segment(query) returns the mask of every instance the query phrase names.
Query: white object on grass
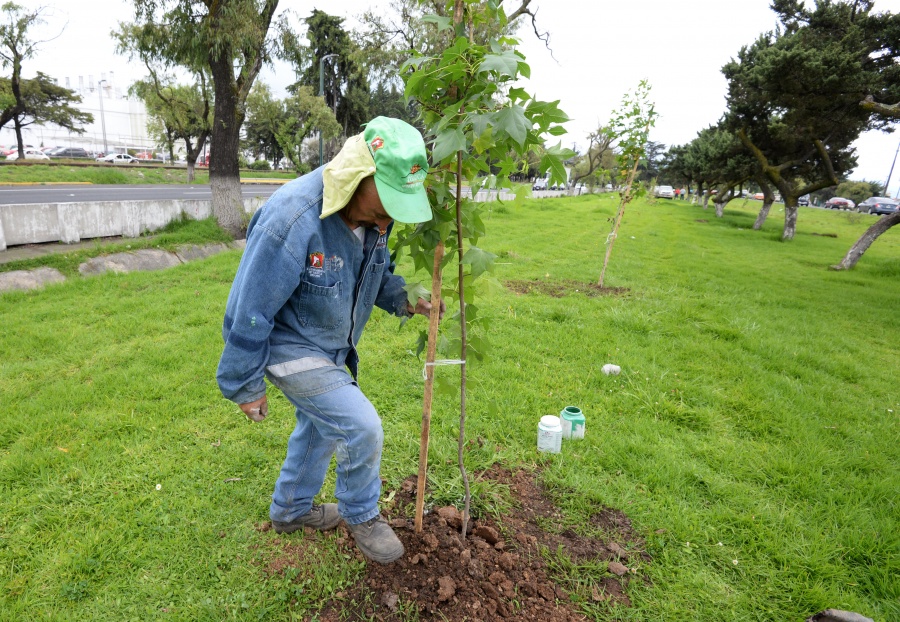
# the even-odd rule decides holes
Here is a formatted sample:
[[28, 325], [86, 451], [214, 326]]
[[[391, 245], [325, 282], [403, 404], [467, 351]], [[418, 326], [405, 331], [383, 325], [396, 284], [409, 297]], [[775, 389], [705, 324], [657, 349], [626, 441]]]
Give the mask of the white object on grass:
[[621, 371], [621, 367], [617, 365], [611, 364], [605, 364], [602, 368], [602, 372], [607, 375], [618, 375]]

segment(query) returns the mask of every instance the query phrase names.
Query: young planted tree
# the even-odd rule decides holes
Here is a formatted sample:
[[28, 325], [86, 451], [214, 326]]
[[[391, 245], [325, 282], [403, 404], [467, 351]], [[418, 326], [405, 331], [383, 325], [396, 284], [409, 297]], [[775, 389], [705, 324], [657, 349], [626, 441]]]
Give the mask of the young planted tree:
[[[488, 183], [492, 169], [498, 172], [492, 183], [498, 188], [513, 188], [508, 176], [516, 170], [517, 157], [542, 145], [544, 134], [559, 135], [566, 131], [559, 125], [569, 119], [554, 102], [538, 101], [522, 88], [513, 86], [520, 77], [528, 78], [530, 70], [522, 54], [515, 50], [516, 39], [500, 36], [480, 43], [475, 34], [487, 24], [507, 25], [507, 17], [500, 3], [456, 1], [452, 18], [439, 16], [427, 18], [437, 29], [453, 34], [452, 44], [440, 53], [415, 56], [404, 65], [405, 93], [417, 102], [431, 151], [432, 166], [426, 184], [434, 213], [432, 221], [400, 231], [394, 250], [410, 254], [417, 270], [432, 272], [432, 311], [427, 338], [420, 339], [421, 349], [427, 342], [426, 379], [415, 529], [421, 530], [435, 360], [438, 348], [436, 295], [445, 297], [457, 305], [458, 329], [449, 329], [444, 340], [458, 353], [461, 371], [458, 461], [465, 492], [462, 532], [464, 538], [469, 518], [470, 494], [463, 456], [466, 413], [466, 366], [470, 354], [481, 357], [486, 344], [477, 329], [485, 324], [474, 302], [474, 281], [492, 266], [494, 255], [476, 246], [485, 232], [479, 205], [471, 199]], [[554, 181], [566, 181], [563, 159], [572, 154], [559, 146], [545, 151], [540, 170], [551, 170]], [[428, 289], [412, 280], [408, 286], [412, 300]], [[455, 263], [455, 274], [443, 282], [442, 271]], [[517, 196], [525, 196], [525, 188], [520, 186]]]
[[657, 115], [653, 102], [649, 100], [650, 86], [646, 80], [642, 80], [633, 94], [626, 94], [618, 111], [614, 113], [608, 128], [610, 134], [617, 143], [618, 149], [618, 165], [625, 182], [624, 187], [620, 193], [620, 201], [611, 232], [606, 238], [606, 251], [598, 283], [602, 287], [614, 243], [627, 205], [636, 196], [633, 187], [639, 165], [644, 156], [650, 130], [655, 124]]

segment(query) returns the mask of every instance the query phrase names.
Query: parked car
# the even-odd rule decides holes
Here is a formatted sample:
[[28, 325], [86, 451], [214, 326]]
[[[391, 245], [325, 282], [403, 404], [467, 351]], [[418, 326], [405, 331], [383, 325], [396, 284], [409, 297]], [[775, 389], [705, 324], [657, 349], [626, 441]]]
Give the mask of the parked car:
[[672, 186], [664, 185], [659, 185], [661, 186], [656, 186], [654, 195], [658, 198], [666, 198], [673, 199], [675, 195], [674, 194], [674, 189]]
[[810, 198], [809, 195], [804, 195], [798, 198], [798, 206], [809, 206], [810, 202]]
[[[37, 149], [33, 148], [26, 148], [24, 151], [24, 159], [29, 160], [50, 160], [49, 156]], [[6, 157], [7, 161], [13, 161], [19, 159], [17, 152], [14, 152]]]
[[823, 206], [827, 209], [840, 209], [849, 210], [855, 208], [855, 204], [852, 200], [841, 197], [833, 197], [827, 200]]
[[759, 193], [754, 193], [752, 197], [755, 200], [763, 200], [764, 198], [764, 194], [761, 192], [757, 192]]
[[49, 152], [48, 155], [54, 158], [89, 158], [90, 154], [85, 149], [76, 147], [59, 147]]
[[900, 201], [886, 197], [872, 197], [861, 202], [857, 206], [857, 211], [872, 214], [890, 214], [896, 212], [900, 206]]
[[[14, 145], [2, 151], [2, 155], [7, 157], [18, 152], [18, 146]], [[24, 145], [24, 149], [34, 149], [33, 145]]]
[[131, 164], [140, 162], [138, 159], [128, 154], [120, 153], [113, 153], [96, 159], [96, 161], [101, 162], [117, 164]]

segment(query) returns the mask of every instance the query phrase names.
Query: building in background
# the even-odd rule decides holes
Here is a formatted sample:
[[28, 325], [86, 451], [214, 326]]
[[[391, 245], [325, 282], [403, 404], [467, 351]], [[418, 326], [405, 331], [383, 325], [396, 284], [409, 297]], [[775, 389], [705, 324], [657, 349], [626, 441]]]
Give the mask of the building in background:
[[[55, 78], [60, 85], [74, 91], [82, 97], [81, 103], [76, 105], [80, 110], [93, 114], [94, 123], [83, 126], [84, 134], [78, 134], [59, 127], [50, 125], [44, 126], [33, 124], [23, 128], [23, 143], [39, 148], [60, 146], [71, 147], [81, 147], [93, 153], [134, 152], [157, 151], [156, 146], [147, 133], [148, 116], [142, 100], [127, 96], [126, 88], [116, 83], [113, 71], [108, 74], [102, 72], [96, 82], [94, 75]], [[7, 146], [16, 146], [16, 136], [11, 122], [0, 130], [0, 144]]]

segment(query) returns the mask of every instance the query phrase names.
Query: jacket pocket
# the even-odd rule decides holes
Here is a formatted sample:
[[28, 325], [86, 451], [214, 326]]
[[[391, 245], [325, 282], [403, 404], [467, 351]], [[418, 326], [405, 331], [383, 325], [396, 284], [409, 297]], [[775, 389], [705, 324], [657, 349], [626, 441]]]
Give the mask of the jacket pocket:
[[304, 281], [300, 282], [300, 296], [298, 306], [298, 318], [301, 325], [307, 327], [330, 329], [336, 328], [341, 322], [342, 316], [341, 293], [341, 285], [340, 281], [330, 286], [323, 286]]
[[373, 263], [369, 268], [368, 272], [365, 276], [364, 287], [365, 289], [362, 296], [362, 299], [367, 307], [373, 306], [378, 294], [380, 290], [383, 274], [385, 267], [385, 262]]

